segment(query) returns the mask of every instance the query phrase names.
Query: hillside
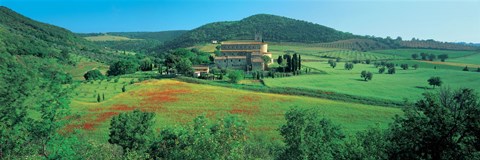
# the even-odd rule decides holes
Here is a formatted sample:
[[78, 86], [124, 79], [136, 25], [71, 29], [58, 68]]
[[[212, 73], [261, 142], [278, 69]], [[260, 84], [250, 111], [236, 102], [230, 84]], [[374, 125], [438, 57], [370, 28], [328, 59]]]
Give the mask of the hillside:
[[142, 53], [150, 53], [154, 47], [161, 45], [166, 41], [172, 40], [188, 31], [182, 30], [175, 30], [173, 31], [147, 32], [118, 32], [96, 33], [77, 33], [77, 35], [81, 36], [92, 42], [97, 45], [104, 47], [110, 48], [115, 50], [135, 52]]
[[250, 40], [254, 38], [255, 33], [262, 33], [264, 41], [273, 42], [292, 42], [299, 43], [318, 44], [318, 46], [339, 48], [365, 51], [383, 49], [410, 48], [438, 49], [457, 50], [478, 50], [478, 47], [460, 44], [440, 42], [431, 40], [426, 40], [404, 41], [401, 39], [382, 38], [370, 36], [362, 36], [340, 31], [321, 25], [309, 22], [280, 16], [264, 14], [257, 14], [238, 21], [232, 21], [218, 22], [207, 24], [187, 32], [177, 38], [155, 48], [153, 51], [158, 53], [167, 50], [182, 47], [190, 47], [198, 44], [209, 43], [213, 40], [221, 41], [228, 40]]
[[330, 42], [360, 37], [349, 33], [338, 31], [328, 27], [313, 23], [279, 16], [264, 14], [257, 14], [238, 21], [218, 22], [207, 24], [187, 32], [175, 39], [158, 48], [160, 49], [167, 49], [190, 46], [199, 43], [205, 43], [210, 42], [213, 40], [248, 40], [253, 39], [255, 33], [261, 33], [264, 40], [271, 42], [298, 42], [311, 43]]
[[79, 48], [84, 47], [87, 45], [86, 41], [76, 36], [76, 35], [65, 29], [51, 25], [35, 21], [29, 18], [23, 16], [3, 6], [0, 9], [0, 52], [6, 52], [15, 55], [33, 55], [38, 57], [57, 58], [61, 60], [67, 60], [69, 56], [65, 52], [61, 53], [62, 50], [67, 50], [71, 48]]
[[0, 52], [12, 55], [19, 55], [21, 56], [30, 55], [44, 59], [52, 58], [58, 60], [61, 64], [76, 65], [78, 59], [84, 58], [88, 61], [95, 61], [107, 64], [122, 58], [128, 57], [126, 56], [128, 55], [116, 54], [110, 50], [106, 49], [94, 44], [64, 28], [36, 21], [19, 14], [8, 8], [1, 6], [0, 9]]

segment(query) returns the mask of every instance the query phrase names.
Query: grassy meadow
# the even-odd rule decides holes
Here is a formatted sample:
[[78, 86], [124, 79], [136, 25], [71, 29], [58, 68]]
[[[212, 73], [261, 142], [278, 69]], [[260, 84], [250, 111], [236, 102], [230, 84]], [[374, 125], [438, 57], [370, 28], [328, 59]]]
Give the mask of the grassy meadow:
[[[430, 66], [419, 62], [420, 67], [416, 70], [411, 67], [407, 70], [404, 70], [399, 67], [396, 68], [396, 74], [378, 74], [378, 69], [372, 65], [362, 64], [356, 64], [352, 70], [345, 70], [343, 61], [338, 63], [336, 68], [332, 68], [325, 62], [309, 62], [302, 65], [325, 71], [327, 74], [315, 74], [271, 79], [269, 78], [264, 80], [265, 84], [270, 87], [293, 87], [322, 90], [327, 91], [373, 98], [400, 101], [407, 99], [412, 102], [421, 98], [421, 94], [427, 91], [435, 91], [427, 84], [427, 79], [433, 76], [438, 76], [442, 78], [445, 86], [449, 86], [454, 88], [465, 87], [474, 88], [480, 91], [479, 81], [480, 83], [480, 73], [472, 72], [467, 72], [459, 70], [443, 69], [432, 69], [434, 67], [424, 68]], [[360, 76], [360, 72], [364, 70], [374, 73], [372, 81], [365, 82]]]
[[[220, 117], [226, 113], [237, 114], [248, 121], [250, 130], [254, 133], [264, 134], [273, 139], [281, 138], [278, 131], [279, 126], [284, 123], [284, 113], [291, 107], [313, 108], [321, 113], [325, 117], [340, 125], [347, 134], [352, 134], [374, 125], [379, 125], [384, 128], [391, 122], [394, 115], [402, 114], [401, 108], [385, 107], [302, 96], [265, 93], [212, 85], [181, 82], [174, 79], [148, 80], [140, 82], [139, 79], [147, 74], [151, 77], [158, 73], [151, 71], [125, 75], [117, 79], [113, 78], [109, 80], [85, 82], [79, 83], [73, 94], [71, 106], [75, 121], [67, 126], [66, 130], [80, 129], [81, 133], [104, 143], [108, 138], [108, 129], [111, 117], [123, 112], [139, 109], [157, 113], [155, 127], [158, 131], [163, 128], [189, 123], [196, 117], [203, 114], [212, 118]], [[304, 61], [301, 65], [317, 70], [314, 74], [277, 78], [264, 78], [265, 87], [289, 87], [330, 92], [386, 101], [402, 102], [407, 100], [410, 104], [421, 98], [423, 92], [437, 91], [427, 84], [427, 79], [433, 76], [440, 76], [444, 86], [449, 86], [453, 88], [466, 87], [480, 90], [480, 73], [474, 72], [475, 66], [479, 64], [480, 53], [472, 51], [450, 51], [403, 49], [399, 50], [381, 50], [364, 52], [297, 44], [271, 44], [268, 49], [277, 57], [288, 51], [294, 51], [301, 54]], [[378, 69], [372, 64], [355, 64], [352, 70], [344, 70], [344, 61], [365, 59], [378, 60], [386, 60], [398, 64], [409, 64], [410, 68], [405, 71], [396, 65], [396, 74], [378, 74]], [[421, 52], [440, 54], [449, 54], [448, 62], [411, 60], [410, 54]], [[78, 66], [85, 66], [84, 69], [98, 67], [101, 71], [105, 71], [107, 67], [85, 61], [81, 61]], [[364, 82], [359, 73], [364, 70], [374, 73], [373, 80]], [[203, 51], [213, 52], [217, 44], [206, 44], [194, 46]], [[241, 81], [239, 85], [263, 86], [258, 80], [247, 80]], [[327, 61], [333, 57], [342, 57], [336, 68], [331, 68]], [[471, 71], [467, 72], [462, 70], [465, 64], [472, 64]], [[79, 71], [74, 77], [83, 76], [83, 70]], [[127, 91], [123, 93], [121, 89], [125, 84]], [[412, 69], [414, 64], [418, 65], [419, 69]], [[98, 95], [104, 100], [97, 102]]]
[[139, 40], [137, 39], [133, 39], [126, 37], [121, 36], [107, 35], [101, 35], [97, 36], [93, 36], [87, 37], [84, 38], [90, 41], [118, 41], [135, 40]]
[[[324, 116], [341, 125], [345, 132], [349, 134], [362, 130], [369, 126], [379, 125], [384, 128], [391, 122], [394, 115], [401, 114], [401, 110], [397, 108], [382, 107], [336, 101], [316, 98], [263, 93], [206, 85], [188, 83], [177, 81], [173, 79], [151, 80], [130, 84], [131, 78], [122, 78], [117, 82], [97, 81], [80, 84], [75, 90], [71, 104], [72, 111], [75, 115], [76, 121], [68, 126], [66, 130], [80, 129], [85, 135], [104, 142], [108, 139], [108, 128], [111, 117], [122, 112], [130, 111], [136, 108], [156, 113], [156, 123], [155, 128], [159, 129], [169, 126], [179, 125], [191, 122], [195, 117], [204, 114], [208, 117], [217, 117], [227, 113], [236, 114], [248, 121], [250, 130], [254, 133], [262, 133], [274, 139], [281, 138], [277, 130], [280, 125], [284, 123], [284, 113], [291, 107], [314, 108]], [[97, 103], [97, 94], [105, 95], [105, 100]], [[127, 92], [121, 92], [121, 86], [126, 85]]]

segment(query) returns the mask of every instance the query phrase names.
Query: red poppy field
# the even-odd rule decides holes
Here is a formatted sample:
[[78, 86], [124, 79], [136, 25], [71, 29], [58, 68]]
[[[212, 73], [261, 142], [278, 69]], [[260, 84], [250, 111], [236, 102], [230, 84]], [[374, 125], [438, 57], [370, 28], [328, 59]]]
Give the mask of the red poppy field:
[[[138, 109], [156, 113], [155, 124], [157, 130], [165, 127], [185, 124], [190, 122], [196, 117], [203, 114], [211, 118], [219, 118], [226, 114], [235, 114], [248, 121], [250, 131], [263, 133], [273, 138], [278, 138], [279, 134], [277, 130], [284, 122], [284, 113], [291, 107], [315, 108], [322, 115], [341, 125], [346, 132], [354, 132], [374, 125], [387, 126], [395, 114], [402, 112], [398, 109], [343, 102], [314, 98], [273, 94], [262, 93], [205, 85], [193, 84], [172, 80], [150, 80], [128, 85], [126, 92], [115, 90], [119, 85], [112, 82], [92, 83], [81, 84], [76, 90], [78, 92], [93, 91], [97, 93], [79, 93], [77, 97], [73, 98], [71, 105], [74, 121], [66, 126], [65, 130], [70, 131], [77, 130], [86, 135], [102, 141], [107, 141], [110, 119], [118, 114]], [[96, 102], [94, 96], [84, 96], [102, 93], [106, 98], [100, 102]]]

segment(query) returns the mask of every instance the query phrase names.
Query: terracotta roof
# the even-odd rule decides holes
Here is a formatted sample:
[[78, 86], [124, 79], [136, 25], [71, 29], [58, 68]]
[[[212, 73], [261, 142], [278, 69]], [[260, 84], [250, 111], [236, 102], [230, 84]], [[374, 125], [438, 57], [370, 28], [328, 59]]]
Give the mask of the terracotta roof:
[[192, 66], [193, 69], [209, 69], [209, 67], [207, 66]]
[[260, 49], [256, 50], [226, 50], [222, 49], [221, 52], [259, 52]]
[[263, 59], [252, 59], [252, 62], [264, 62]]
[[223, 42], [220, 44], [227, 44], [225, 45], [234, 44], [268, 44], [263, 42], [258, 42], [254, 41], [246, 42], [237, 41], [235, 42]]
[[246, 59], [246, 56], [222, 56], [220, 57], [215, 57], [215, 59]]

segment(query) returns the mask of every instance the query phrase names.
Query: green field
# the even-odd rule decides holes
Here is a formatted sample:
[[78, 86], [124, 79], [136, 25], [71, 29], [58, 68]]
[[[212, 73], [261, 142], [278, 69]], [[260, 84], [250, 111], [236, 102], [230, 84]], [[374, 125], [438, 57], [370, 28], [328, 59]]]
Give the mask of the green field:
[[[479, 81], [480, 83], [480, 74], [475, 72], [465, 72], [460, 70], [442, 69], [438, 66], [437, 69], [425, 68], [430, 65], [419, 62], [420, 68], [416, 70], [410, 67], [408, 70], [403, 70], [398, 66], [396, 70], [396, 74], [378, 74], [378, 69], [372, 65], [362, 64], [356, 64], [352, 70], [345, 70], [342, 62], [338, 63], [335, 69], [331, 68], [326, 62], [309, 62], [302, 65], [325, 71], [328, 74], [321, 74], [298, 76], [284, 78], [266, 79], [264, 80], [267, 86], [272, 87], [293, 87], [322, 90], [360, 96], [398, 101], [402, 101], [406, 98], [411, 102], [420, 98], [422, 93], [426, 91], [432, 91], [431, 86], [428, 86], [427, 79], [433, 76], [438, 76], [442, 78], [445, 86], [450, 86], [455, 88], [460, 87], [465, 87], [474, 88], [480, 91]], [[366, 82], [361, 79], [360, 74], [364, 70], [374, 73], [373, 80]]]
[[118, 41], [135, 40], [140, 40], [138, 39], [133, 39], [126, 37], [121, 36], [105, 35], [101, 35], [97, 36], [93, 36], [87, 37], [84, 38], [90, 41]]
[[[71, 104], [72, 112], [77, 115], [77, 123], [69, 125], [67, 129], [77, 128], [83, 130], [83, 133], [97, 140], [106, 142], [108, 135], [109, 118], [119, 113], [132, 110], [136, 108], [156, 112], [156, 123], [155, 128], [159, 129], [169, 126], [173, 126], [188, 123], [195, 117], [204, 114], [208, 117], [220, 116], [226, 113], [237, 114], [248, 121], [250, 130], [255, 133], [263, 133], [272, 138], [279, 138], [278, 127], [285, 122], [283, 115], [290, 107], [314, 108], [322, 115], [341, 125], [347, 133], [353, 133], [377, 124], [385, 128], [395, 114], [401, 114], [400, 109], [334, 101], [330, 100], [314, 98], [263, 93], [205, 85], [187, 83], [169, 79], [161, 80], [150, 80], [129, 85], [130, 79], [121, 78], [119, 82], [104, 82], [83, 83], [77, 88]], [[97, 94], [101, 95], [105, 92], [105, 101], [97, 103]], [[126, 84], [127, 92], [121, 93], [121, 87]]]
[[480, 65], [480, 53], [477, 53], [472, 55], [461, 57], [456, 58], [447, 60], [449, 62], [455, 62], [460, 63], [473, 64]]
[[84, 79], [83, 75], [90, 70], [96, 69], [100, 70], [104, 75], [108, 69], [108, 65], [103, 64], [95, 61], [93, 61], [81, 56], [72, 56], [72, 60], [73, 58], [76, 62], [76, 65], [74, 66], [66, 65], [64, 69], [65, 69], [65, 71], [72, 75], [73, 79], [76, 80], [84, 80]]
[[420, 54], [420, 53], [433, 54], [435, 54], [437, 56], [442, 54], [446, 54], [450, 57], [448, 58], [454, 58], [463, 57], [471, 55], [477, 54], [480, 52], [474, 51], [462, 51], [444, 50], [422, 49], [392, 49], [388, 50], [378, 50], [372, 51], [372, 52], [390, 55], [395, 55], [406, 58], [411, 58], [411, 55], [417, 53], [421, 59]]
[[368, 59], [373, 60], [396, 59], [402, 58], [395, 55], [391, 55], [379, 53], [369, 52], [365, 52], [349, 50], [337, 48], [325, 48], [316, 46], [312, 46], [304, 44], [275, 43], [269, 46], [269, 51], [272, 52], [273, 57], [276, 58], [280, 55], [284, 55], [286, 51], [293, 51], [302, 55], [302, 58], [307, 61], [324, 61], [328, 59], [337, 58], [337, 57], [342, 59], [342, 61], [360, 60], [364, 60]]

